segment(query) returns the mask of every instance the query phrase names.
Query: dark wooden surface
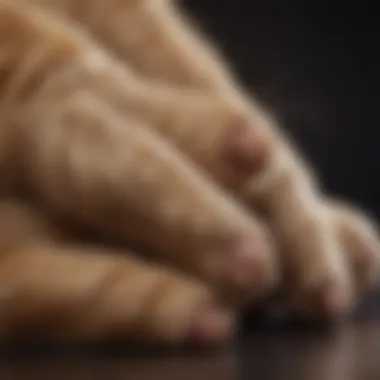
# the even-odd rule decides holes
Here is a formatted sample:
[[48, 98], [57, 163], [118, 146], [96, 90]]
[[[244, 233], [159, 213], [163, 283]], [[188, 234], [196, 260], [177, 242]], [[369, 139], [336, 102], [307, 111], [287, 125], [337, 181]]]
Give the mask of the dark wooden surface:
[[276, 380], [378, 380], [380, 376], [380, 323], [375, 320], [365, 320], [350, 324], [334, 332], [267, 331], [246, 333], [239, 341], [223, 350], [212, 353], [165, 353], [154, 355], [133, 355], [125, 353], [121, 350], [113, 354], [97, 354], [84, 351], [57, 353], [47, 352], [36, 355], [9, 356], [4, 351], [0, 364], [0, 380], [93, 380], [148, 380], [152, 379], [173, 380], [224, 380], [241, 379]]
[[276, 322], [263, 322], [258, 319], [249, 319], [239, 337], [227, 347], [211, 352], [173, 350], [169, 351], [158, 350], [150, 352], [133, 348], [105, 346], [101, 347], [92, 346], [87, 348], [76, 347], [55, 349], [43, 347], [13, 351], [4, 347], [0, 349], [0, 380], [159, 380], [233, 380], [237, 379], [276, 380], [380, 380], [380, 310], [373, 297], [352, 320], [344, 322], [337, 327], [302, 325], [298, 323]]

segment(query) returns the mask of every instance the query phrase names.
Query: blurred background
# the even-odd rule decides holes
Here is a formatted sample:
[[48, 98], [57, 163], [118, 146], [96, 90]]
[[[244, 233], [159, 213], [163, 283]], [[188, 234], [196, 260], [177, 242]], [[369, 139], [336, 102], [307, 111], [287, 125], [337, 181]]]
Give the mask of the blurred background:
[[380, 93], [379, 54], [380, 30], [375, 1], [273, 0], [184, 0], [183, 5], [200, 23], [204, 30], [220, 47], [245, 86], [259, 97], [280, 119], [314, 166], [328, 191], [345, 197], [370, 210], [380, 218], [380, 138], [378, 123]]

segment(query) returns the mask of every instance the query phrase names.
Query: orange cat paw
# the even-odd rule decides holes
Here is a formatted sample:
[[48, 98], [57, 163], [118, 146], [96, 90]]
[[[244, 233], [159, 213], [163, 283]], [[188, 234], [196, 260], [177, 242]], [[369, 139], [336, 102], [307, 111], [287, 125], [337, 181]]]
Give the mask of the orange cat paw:
[[336, 232], [340, 241], [346, 252], [352, 275], [354, 277], [357, 293], [359, 295], [366, 291], [373, 289], [380, 281], [380, 237], [377, 231], [376, 226], [369, 216], [349, 205], [345, 205], [337, 202], [330, 202], [327, 206], [333, 220]]

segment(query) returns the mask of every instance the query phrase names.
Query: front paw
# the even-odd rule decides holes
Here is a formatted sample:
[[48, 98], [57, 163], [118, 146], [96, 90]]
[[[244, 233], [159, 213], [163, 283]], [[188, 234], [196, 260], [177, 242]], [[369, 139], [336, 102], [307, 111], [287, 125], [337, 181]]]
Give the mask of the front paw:
[[[325, 318], [329, 319], [339, 317], [351, 313], [362, 297], [368, 292], [374, 290], [380, 281], [380, 239], [373, 222], [370, 217], [350, 206], [334, 201], [327, 201], [319, 206], [315, 205], [315, 224], [303, 225], [288, 209], [288, 225], [284, 229], [282, 224], [276, 226], [280, 245], [286, 250], [284, 243], [288, 242], [288, 249], [293, 249], [293, 255], [286, 251], [282, 258], [285, 280], [282, 288], [289, 298], [292, 307], [296, 314], [313, 319]], [[284, 237], [283, 233], [289, 233], [289, 225], [293, 225], [294, 234], [292, 238]]]
[[375, 223], [371, 217], [349, 205], [337, 202], [330, 202], [326, 207], [332, 219], [334, 228], [338, 238], [346, 254], [346, 260], [348, 261], [351, 275], [355, 284], [356, 292], [359, 295], [374, 288], [380, 281], [380, 238], [377, 231]]

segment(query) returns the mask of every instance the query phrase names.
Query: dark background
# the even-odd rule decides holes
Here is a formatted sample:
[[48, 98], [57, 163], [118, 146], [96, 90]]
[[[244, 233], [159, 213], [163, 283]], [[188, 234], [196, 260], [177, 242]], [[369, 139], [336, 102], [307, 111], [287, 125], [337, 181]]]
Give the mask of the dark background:
[[356, 1], [274, 0], [188, 0], [183, 3], [193, 17], [199, 21], [205, 32], [217, 42], [245, 86], [259, 97], [280, 119], [314, 166], [327, 190], [351, 200], [372, 211], [380, 218], [380, 153], [378, 138], [379, 87], [380, 79], [378, 66], [380, 59], [379, 49], [380, 31], [376, 1]]

